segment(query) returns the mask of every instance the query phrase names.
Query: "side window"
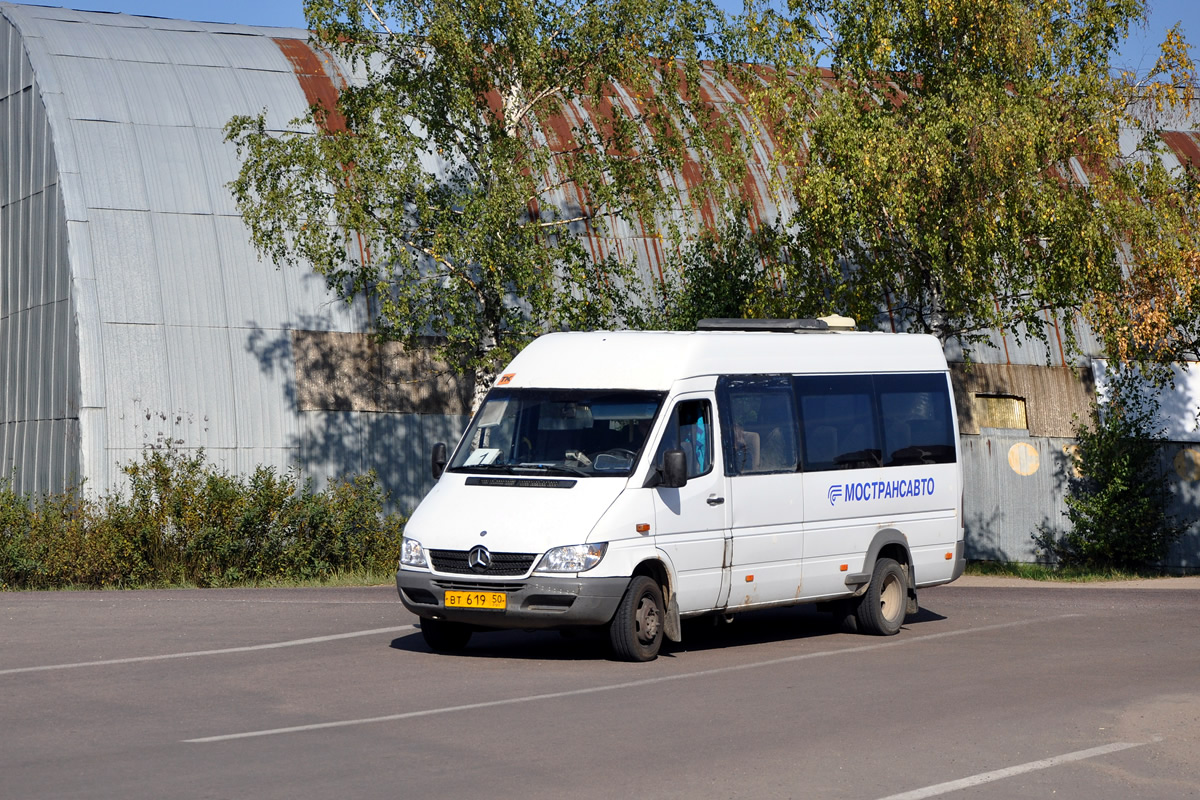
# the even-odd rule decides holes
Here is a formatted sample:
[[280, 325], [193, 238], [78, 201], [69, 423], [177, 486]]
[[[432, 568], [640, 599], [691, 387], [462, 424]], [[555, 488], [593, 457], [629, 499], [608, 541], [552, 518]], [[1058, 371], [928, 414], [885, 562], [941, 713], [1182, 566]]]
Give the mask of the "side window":
[[876, 420], [873, 385], [871, 375], [817, 375], [795, 377], [795, 386], [799, 404], [804, 443], [803, 452], [804, 469], [812, 471], [825, 470], [870, 468], [882, 466], [881, 448]]
[[879, 397], [884, 441], [884, 466], [900, 466], [918, 464], [953, 463], [956, 457], [949, 397], [946, 377], [941, 374], [876, 375], [875, 382]]
[[689, 479], [708, 473], [711, 469], [713, 457], [711, 404], [705, 400], [690, 400], [680, 402], [675, 406], [655, 456], [655, 467], [662, 468], [664, 451], [671, 449], [682, 449], [687, 461]]
[[797, 430], [795, 407], [790, 378], [782, 376], [725, 376], [718, 381], [718, 389], [723, 423], [726, 469], [727, 476], [795, 472], [798, 465]]

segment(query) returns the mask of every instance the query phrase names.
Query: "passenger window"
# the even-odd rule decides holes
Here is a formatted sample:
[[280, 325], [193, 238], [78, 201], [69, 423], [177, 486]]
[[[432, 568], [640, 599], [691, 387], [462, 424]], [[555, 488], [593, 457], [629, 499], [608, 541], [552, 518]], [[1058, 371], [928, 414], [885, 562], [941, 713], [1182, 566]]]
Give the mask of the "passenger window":
[[938, 374], [876, 375], [875, 382], [879, 396], [884, 438], [884, 462], [886, 466], [900, 466], [920, 464], [953, 463], [956, 459], [948, 389], [945, 376]]
[[720, 378], [718, 385], [724, 430], [726, 474], [733, 476], [741, 475], [795, 472], [798, 466], [796, 415], [790, 378], [782, 376], [729, 376]]
[[812, 471], [842, 469], [872, 468], [882, 466], [881, 451], [875, 413], [872, 380], [871, 376], [838, 376], [823, 375], [795, 377], [795, 386], [799, 403], [803, 437], [804, 469]]
[[712, 466], [712, 438], [711, 407], [709, 402], [704, 400], [693, 400], [677, 403], [656, 453], [654, 465], [660, 470], [663, 465], [663, 454], [670, 449], [683, 449], [687, 463], [689, 479], [708, 473]]

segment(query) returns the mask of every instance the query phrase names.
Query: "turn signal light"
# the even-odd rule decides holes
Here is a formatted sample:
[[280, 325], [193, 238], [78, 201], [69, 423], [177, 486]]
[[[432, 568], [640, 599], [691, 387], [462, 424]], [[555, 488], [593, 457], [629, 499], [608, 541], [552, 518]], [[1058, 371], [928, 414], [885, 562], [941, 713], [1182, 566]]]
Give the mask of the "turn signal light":
[[651, 526], [647, 523], [637, 523], [635, 527], [636, 532], [644, 534], [649, 532]]
[[953, 558], [953, 553], [948, 551], [945, 555], [945, 560], [952, 560]]
[[844, 572], [848, 571], [848, 564], [841, 564], [839, 568], [840, 572]]
[[754, 576], [751, 574], [745, 577], [745, 582], [749, 583], [754, 581]]

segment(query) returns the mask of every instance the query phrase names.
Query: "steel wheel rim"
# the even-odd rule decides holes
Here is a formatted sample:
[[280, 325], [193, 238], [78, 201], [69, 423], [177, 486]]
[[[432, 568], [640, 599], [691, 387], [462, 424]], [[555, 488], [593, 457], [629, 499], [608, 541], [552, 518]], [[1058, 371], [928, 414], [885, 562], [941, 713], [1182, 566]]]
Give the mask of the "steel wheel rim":
[[647, 595], [641, 598], [635, 615], [638, 642], [649, 644], [657, 638], [660, 621], [658, 607], [651, 596]]
[[880, 591], [880, 604], [883, 617], [890, 621], [897, 619], [905, 605], [904, 593], [899, 579], [894, 575], [888, 575]]

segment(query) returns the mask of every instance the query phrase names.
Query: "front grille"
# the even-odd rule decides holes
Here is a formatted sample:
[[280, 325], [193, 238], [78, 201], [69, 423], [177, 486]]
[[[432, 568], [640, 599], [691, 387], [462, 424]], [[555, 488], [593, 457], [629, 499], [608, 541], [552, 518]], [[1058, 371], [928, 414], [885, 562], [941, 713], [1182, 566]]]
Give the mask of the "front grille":
[[491, 563], [485, 571], [476, 571], [468, 565], [468, 551], [446, 550], [429, 550], [434, 570], [445, 573], [494, 576], [510, 576], [525, 575], [532, 567], [536, 554], [496, 552], [490, 552]]
[[464, 591], [516, 592], [526, 587], [523, 583], [491, 583], [449, 580], [435, 580], [434, 585], [443, 590]]

